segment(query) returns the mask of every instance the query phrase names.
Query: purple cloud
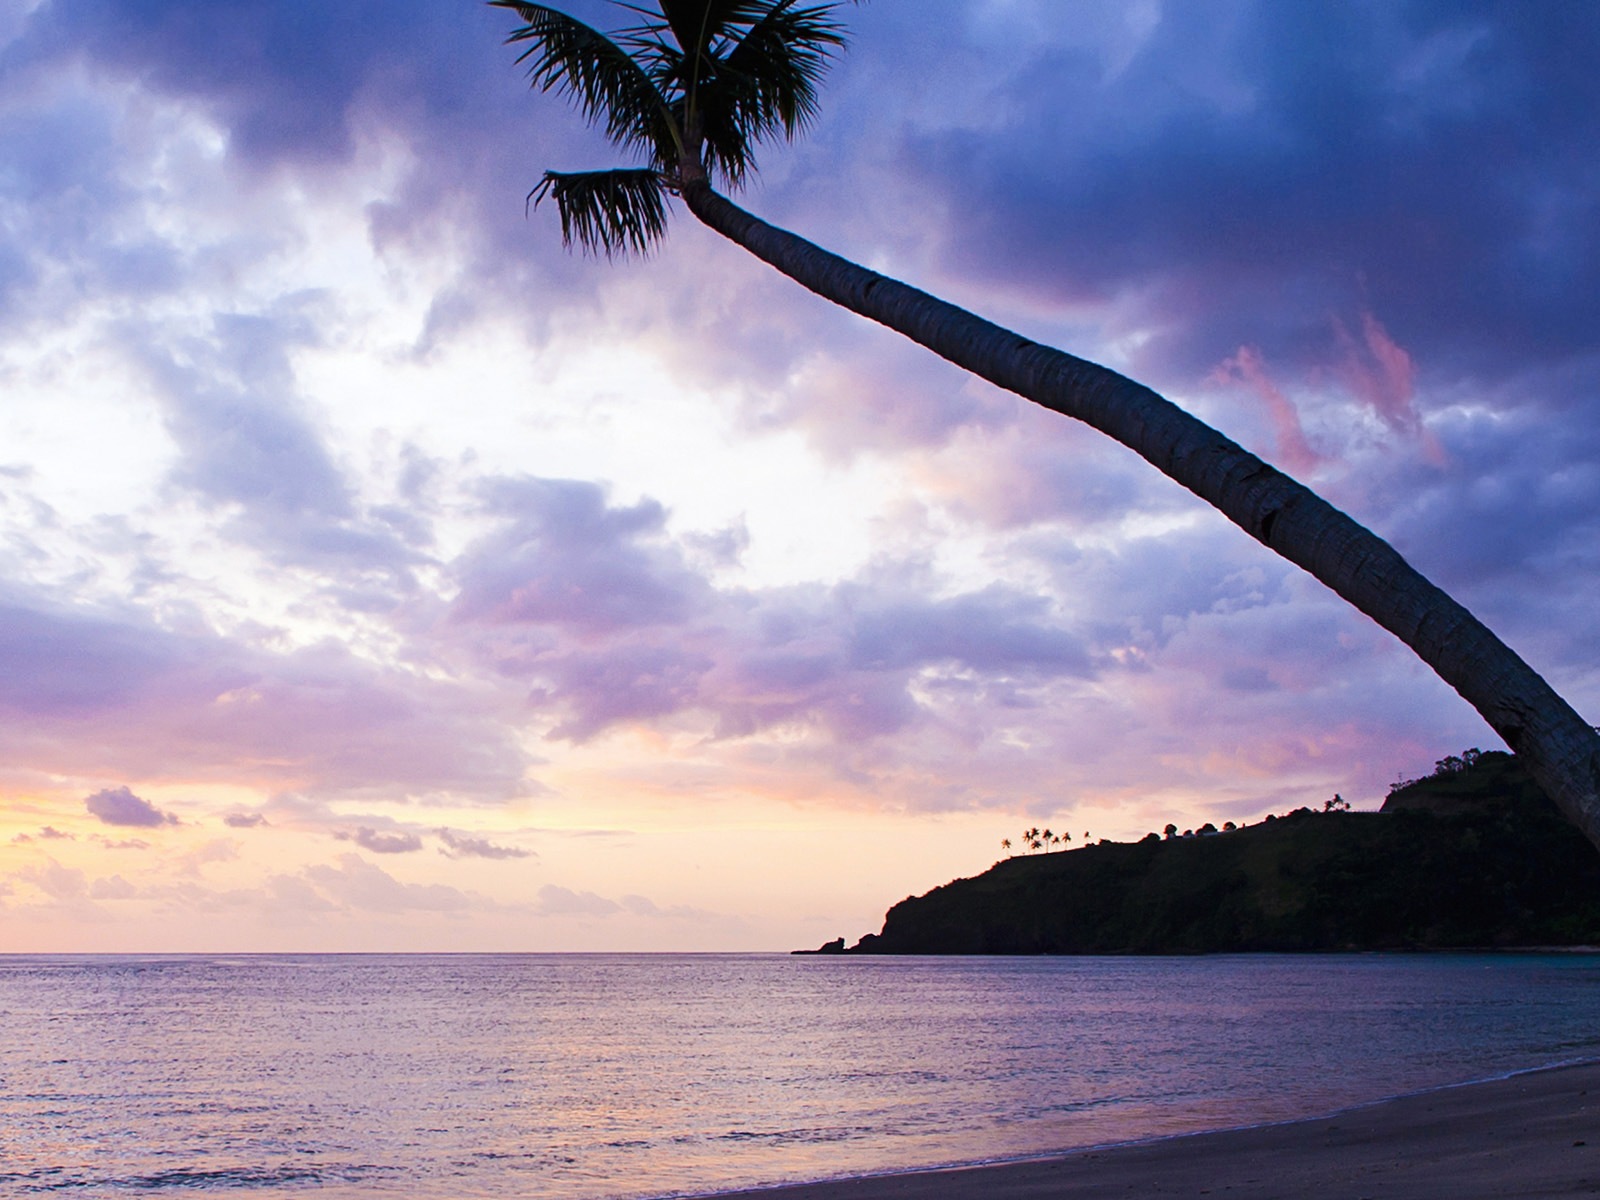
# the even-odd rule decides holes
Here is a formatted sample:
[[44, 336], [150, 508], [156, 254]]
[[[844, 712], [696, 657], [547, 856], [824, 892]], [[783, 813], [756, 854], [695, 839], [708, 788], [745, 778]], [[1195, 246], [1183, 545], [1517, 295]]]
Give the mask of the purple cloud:
[[523, 480], [498, 492], [509, 531], [491, 533], [455, 564], [464, 580], [453, 620], [496, 672], [527, 681], [534, 702], [559, 714], [548, 736], [582, 743], [620, 724], [651, 722], [696, 712], [714, 716], [719, 737], [747, 737], [776, 725], [811, 725], [845, 741], [888, 735], [915, 723], [922, 709], [911, 694], [912, 680], [931, 668], [959, 667], [995, 681], [1089, 676], [1094, 669], [1082, 638], [1057, 620], [1045, 596], [999, 586], [935, 601], [924, 596], [922, 578], [863, 578], [836, 586], [763, 590], [713, 589], [689, 564], [698, 547], [663, 541], [664, 510], [651, 501], [628, 507], [608, 507], [599, 488], [562, 481]]
[[211, 338], [198, 342], [191, 338], [169, 351], [149, 343], [151, 330], [126, 330], [129, 358], [140, 364], [166, 402], [167, 427], [182, 452], [171, 479], [213, 507], [236, 511], [232, 526], [243, 541], [257, 546], [279, 563], [316, 566], [344, 577], [368, 568], [389, 572], [404, 591], [411, 568], [423, 559], [407, 542], [429, 540], [426, 522], [414, 511], [398, 537], [393, 519], [358, 511], [351, 488], [303, 411], [289, 359], [290, 349], [318, 341], [313, 315], [290, 312], [268, 316], [216, 315]]
[[[1600, 281], [1600, 247], [1587, 238], [1571, 151], [1600, 135], [1599, 86], [1584, 65], [1600, 43], [1600, 26], [1556, 10], [1413, 3], [1402, 13], [1370, 6], [1284, 5], [1239, 3], [1225, 22], [1208, 7], [1170, 7], [1114, 75], [1081, 52], [1047, 46], [1022, 59], [1000, 82], [1009, 128], [931, 133], [912, 147], [912, 162], [925, 186], [986, 197], [948, 241], [951, 267], [1064, 301], [1107, 300], [1137, 288], [1168, 322], [1150, 362], [1193, 373], [1264, 337], [1269, 357], [1309, 364], [1334, 347], [1329, 315], [1374, 311], [1423, 361], [1502, 359], [1569, 352], [1592, 337], [1569, 302]], [[1482, 147], [1499, 146], [1495, 178], [1482, 176]]]
[[45, 826], [39, 830], [36, 835], [21, 833], [14, 835], [11, 840], [15, 844], [27, 844], [35, 841], [64, 840], [76, 840], [75, 835], [60, 831], [51, 826]]
[[1053, 622], [1045, 598], [997, 586], [942, 601], [904, 599], [884, 605], [867, 600], [855, 616], [848, 654], [853, 665], [907, 668], [948, 661], [985, 672], [1089, 675], [1092, 671], [1081, 641]]
[[352, 832], [342, 831], [335, 832], [334, 836], [337, 840], [350, 841], [373, 853], [386, 854], [412, 853], [422, 849], [422, 841], [417, 835], [403, 832], [385, 833], [362, 825]]
[[179, 824], [176, 815], [161, 812], [148, 802], [134, 794], [127, 786], [121, 786], [114, 789], [105, 789], [86, 798], [85, 803], [87, 810], [106, 825], [151, 828]]
[[34, 596], [0, 610], [0, 749], [41, 769], [155, 775], [179, 765], [195, 779], [234, 782], [253, 776], [281, 790], [309, 787], [354, 791], [395, 786], [415, 795], [449, 788], [461, 796], [510, 795], [522, 790], [526, 757], [503, 718], [516, 708], [516, 698], [444, 681], [428, 683], [374, 666], [331, 642], [283, 652], [191, 626], [181, 633], [162, 628], [134, 609], [91, 609]]
[[261, 827], [269, 824], [262, 813], [230, 813], [223, 816], [223, 822], [227, 827], [240, 829]]
[[169, 665], [171, 648], [152, 642], [141, 630], [110, 620], [68, 611], [49, 612], [21, 604], [0, 602], [0, 707], [22, 719], [44, 715], [83, 716], [114, 709], [133, 700]]
[[447, 828], [441, 828], [437, 833], [445, 847], [440, 851], [448, 857], [474, 857], [496, 860], [518, 859], [532, 856], [533, 852], [522, 848], [494, 843], [487, 839], [454, 833]]
[[[402, 0], [377, 24], [354, 12], [270, 4], [223, 16], [179, 0], [136, 0], [113, 11], [40, 5], [6, 49], [3, 195], [16, 219], [0, 252], [0, 307], [16, 340], [46, 329], [93, 328], [172, 439], [151, 504], [197, 508], [225, 552], [252, 554], [309, 605], [353, 619], [320, 644], [248, 624], [192, 581], [147, 512], [78, 524], [99, 585], [20, 586], [69, 521], [48, 511], [46, 483], [0, 467], [6, 492], [37, 515], [0, 605], [0, 752], [43, 772], [223, 780], [268, 791], [498, 802], [530, 787], [529, 735], [583, 742], [633, 724], [706, 732], [706, 760], [761, 781], [915, 807], [1012, 803], [1008, 795], [1129, 795], [1190, 782], [1237, 795], [1236, 777], [1318, 777], [1322, 755], [1353, 761], [1412, 740], [1430, 763], [1466, 721], [1402, 653], [1119, 449], [998, 393], [800, 290], [684, 219], [659, 260], [608, 267], [563, 256], [547, 209], [525, 219], [520, 201], [541, 168], [591, 164], [599, 141], [552, 98], [531, 96], [501, 42], [510, 14]], [[1069, 348], [1109, 354], [1340, 499], [1590, 699], [1600, 667], [1589, 631], [1600, 543], [1600, 360], [1589, 314], [1600, 271], [1592, 179], [1600, 21], [1531, 6], [1233, 1], [1221, 6], [1009, 5], [1002, 30], [992, 7], [929, 0], [851, 9], [854, 45], [831, 80], [813, 138], [773, 154], [752, 207], [809, 235]], [[981, 550], [990, 576], [958, 583], [918, 564], [941, 549], [900, 518], [876, 564], [843, 581], [773, 589], [738, 584], [743, 528], [677, 538], [663, 496], [619, 505], [591, 480], [481, 479], [471, 458], [404, 448], [397, 425], [381, 481], [318, 418], [344, 398], [307, 365], [364, 336], [341, 289], [275, 294], [309, 227], [281, 207], [285, 187], [366, 223], [375, 262], [404, 282], [413, 247], [430, 265], [404, 343], [383, 352], [425, 367], [494, 312], [531, 343], [621, 336], [687, 387], [725, 396], [743, 435], [798, 429], [821, 457], [881, 459], [909, 481], [901, 500]], [[199, 154], [150, 112], [216, 128], [219, 154]], [[346, 838], [377, 854], [420, 849], [412, 834], [357, 830]], [[512, 847], [440, 834], [453, 854], [510, 857]], [[400, 146], [372, 203], [364, 163]], [[284, 885], [311, 905], [332, 903], [302, 877]], [[929, 94], [930, 75], [974, 81]]]
[[550, 668], [546, 677], [554, 684], [553, 697], [572, 714], [549, 732], [552, 738], [582, 742], [619, 723], [647, 721], [692, 708], [701, 697], [700, 683], [715, 661], [704, 653], [671, 645], [632, 641], [595, 650], [576, 649], [561, 656]]
[[[445, 90], [453, 70], [462, 71], [461, 55], [491, 35], [487, 16], [470, 10], [450, 12], [423, 2], [396, 5], [384, 22], [367, 21], [360, 12], [268, 4], [232, 18], [208, 9], [194, 10], [179, 0], [137, 0], [102, 21], [85, 20], [72, 10], [49, 5], [31, 32], [39, 49], [68, 45], [108, 69], [134, 75], [166, 93], [203, 99], [232, 131], [232, 154], [262, 168], [281, 163], [336, 164], [352, 153], [351, 119], [365, 91], [377, 87], [393, 94], [450, 102]], [[411, 37], [423, 36], [434, 53], [418, 57]], [[470, 85], [469, 75], [457, 87]]]
[[600, 485], [578, 481], [524, 478], [492, 480], [483, 487], [487, 510], [505, 519], [501, 531], [475, 547], [459, 565], [463, 587], [455, 608], [460, 619], [549, 626], [586, 634], [606, 634], [633, 627], [670, 624], [683, 620], [708, 590], [704, 581], [684, 565], [677, 554], [660, 546], [667, 512], [658, 502], [649, 499], [629, 507], [610, 506]]

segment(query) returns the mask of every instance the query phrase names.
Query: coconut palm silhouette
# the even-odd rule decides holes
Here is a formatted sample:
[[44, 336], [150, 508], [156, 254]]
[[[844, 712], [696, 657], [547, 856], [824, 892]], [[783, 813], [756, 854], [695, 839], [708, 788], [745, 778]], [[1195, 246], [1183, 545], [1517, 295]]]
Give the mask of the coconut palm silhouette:
[[528, 199], [555, 202], [567, 244], [604, 255], [647, 252], [665, 237], [674, 196], [701, 222], [820, 296], [896, 331], [972, 374], [1112, 436], [1398, 637], [1480, 713], [1568, 817], [1600, 847], [1600, 734], [1473, 614], [1413, 569], [1388, 543], [1295, 481], [1150, 389], [1113, 371], [1031, 340], [896, 280], [843, 259], [740, 208], [715, 188], [737, 189], [753, 169], [757, 144], [796, 137], [816, 115], [818, 87], [831, 57], [845, 45], [836, 3], [801, 4], [796, 0], [673, 0], [616, 4], [631, 23], [608, 35], [549, 5], [491, 0], [525, 22], [510, 33], [535, 88], [565, 96], [617, 146], [643, 160], [641, 165], [589, 172], [546, 172]]

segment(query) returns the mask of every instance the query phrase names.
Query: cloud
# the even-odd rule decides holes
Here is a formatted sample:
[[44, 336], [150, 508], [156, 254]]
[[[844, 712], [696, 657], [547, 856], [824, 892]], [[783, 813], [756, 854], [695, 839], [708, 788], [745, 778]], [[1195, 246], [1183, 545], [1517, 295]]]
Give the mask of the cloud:
[[570, 480], [525, 478], [491, 480], [483, 486], [487, 510], [503, 519], [499, 532], [475, 545], [456, 565], [462, 585], [455, 607], [457, 619], [508, 624], [533, 624], [585, 635], [601, 635], [682, 621], [709, 589], [675, 554], [660, 544], [667, 512], [654, 499], [623, 507], [608, 505], [605, 489], [596, 484]]
[[151, 828], [179, 824], [176, 815], [161, 812], [148, 802], [137, 796], [126, 785], [113, 789], [106, 789], [89, 796], [85, 801], [86, 810], [106, 825]]
[[89, 898], [96, 900], [123, 900], [136, 898], [139, 893], [137, 888], [118, 874], [108, 877], [96, 879], [89, 887]]
[[[1570, 22], [1551, 12], [1419, 3], [1401, 15], [1368, 7], [1284, 6], [1268, 2], [1234, 4], [1227, 22], [1208, 9], [1167, 6], [1123, 69], [1110, 75], [1080, 53], [1045, 44], [1015, 60], [991, 86], [1001, 127], [933, 129], [912, 149], [918, 177], [942, 200], [956, 190], [985, 197], [983, 206], [949, 204], [965, 218], [948, 240], [949, 266], [1072, 302], [1133, 296], [1146, 325], [1161, 321], [1153, 361], [1193, 371], [1252, 337], [1272, 360], [1305, 361], [1319, 350], [1307, 335], [1333, 311], [1360, 307], [1363, 295], [1408, 335], [1401, 340], [1421, 362], [1546, 351], [1584, 339], [1565, 302], [1593, 283], [1600, 259], [1587, 241], [1564, 272], [1551, 273], [1548, 255], [1562, 235], [1541, 244], [1539, 211], [1575, 183], [1566, 155], [1596, 132], [1595, 81], [1578, 63], [1600, 38], [1593, 21]], [[1502, 186], [1481, 187], [1481, 145], [1503, 138]]]
[[1361, 338], [1354, 337], [1342, 321], [1335, 319], [1334, 325], [1343, 360], [1333, 368], [1346, 382], [1351, 392], [1393, 431], [1421, 440], [1427, 457], [1436, 464], [1443, 463], [1443, 451], [1436, 439], [1424, 426], [1416, 405], [1416, 367], [1410, 355], [1395, 343], [1381, 323], [1368, 311], [1361, 312]]
[[540, 915], [606, 917], [623, 910], [617, 902], [588, 891], [577, 891], [548, 883], [539, 889], [536, 910]]
[[449, 828], [440, 828], [437, 833], [445, 847], [440, 851], [448, 857], [476, 857], [494, 860], [517, 859], [533, 856], [532, 851], [517, 847], [494, 843], [485, 838], [453, 833]]
[[229, 513], [232, 530], [241, 541], [259, 547], [275, 564], [315, 566], [341, 577], [358, 577], [363, 570], [384, 572], [402, 592], [410, 586], [410, 570], [424, 560], [407, 542], [428, 540], [427, 523], [413, 511], [402, 538], [380, 512], [361, 512], [352, 486], [329, 453], [322, 435], [304, 413], [290, 356], [292, 350], [317, 343], [316, 314], [285, 305], [285, 310], [259, 315], [216, 314], [209, 337], [183, 336], [175, 345], [163, 346], [161, 331], [132, 327], [123, 331], [124, 356], [140, 366], [165, 408], [167, 428], [181, 452], [169, 478], [208, 506]]
[[713, 719], [717, 737], [747, 737], [778, 726], [812, 728], [847, 742], [893, 734], [920, 719], [914, 684], [928, 670], [964, 670], [991, 679], [1087, 678], [1094, 669], [1081, 637], [1059, 620], [1046, 596], [1002, 585], [941, 597], [929, 596], [926, 575], [885, 566], [831, 587], [714, 588], [690, 566], [697, 548], [664, 539], [665, 511], [652, 501], [612, 507], [597, 486], [529, 479], [497, 486], [503, 528], [470, 545], [453, 567], [463, 581], [451, 626], [496, 674], [527, 681], [531, 701], [555, 715], [547, 737], [584, 744], [618, 726], [654, 724], [696, 714]]
[[[112, 11], [53, 3], [13, 18], [0, 110], [7, 234], [0, 255], [7, 394], [46, 430], [0, 471], [0, 758], [40, 778], [164, 779], [306, 800], [268, 810], [283, 838], [310, 829], [376, 855], [416, 853], [427, 834], [353, 825], [336, 799], [453, 806], [431, 820], [478, 828], [470, 811], [538, 792], [540, 739], [556, 783], [573, 760], [637, 790], [916, 810], [1058, 804], [1255, 804], [1263, 791], [1346, 771], [1377, 779], [1415, 743], [1426, 766], [1471, 718], [1402, 652], [1105, 439], [1026, 406], [796, 287], [687, 219], [657, 260], [608, 267], [564, 256], [548, 210], [525, 220], [520, 200], [541, 169], [589, 162], [601, 141], [551, 97], [532, 97], [501, 41], [510, 13], [401, 0], [377, 24], [337, 6], [198, 13], [183, 0], [135, 0]], [[1600, 292], [1590, 148], [1597, 141], [1596, 25], [1530, 6], [1354, 5], [977, 5], [929, 0], [850, 10], [856, 41], [832, 78], [813, 137], [765, 157], [761, 213], [1049, 341], [1127, 368], [1329, 491], [1589, 697], [1600, 695], [1591, 616], [1600, 513], [1592, 295]], [[757, 507], [706, 500], [699, 488], [772, 453], [806, 459], [793, 506], [836, 484], [863, 502], [817, 540], [860, 538], [861, 553], [780, 585], [762, 581], [777, 552]], [[600, 357], [624, 345], [726, 443], [682, 480], [632, 472], [623, 444], [674, 457], [649, 375], [589, 404], [557, 387], [571, 346]], [[286, 909], [454, 912], [481, 899], [408, 886], [354, 856], [271, 885]], [[650, 915], [647, 899], [555, 890], [552, 909]], [[444, 828], [437, 844], [449, 856], [509, 859], [528, 852]], [[451, 404], [481, 387], [481, 410]]]
[[449, 885], [404, 883], [354, 854], [341, 855], [338, 865], [318, 865], [306, 868], [303, 873], [304, 879], [316, 887], [323, 896], [341, 907], [364, 911], [386, 913], [420, 912], [455, 913], [482, 906], [484, 902]]
[[647, 897], [636, 894], [625, 895], [619, 900], [613, 900], [590, 891], [579, 891], [556, 885], [546, 885], [539, 889], [536, 911], [541, 915], [550, 916], [607, 918], [624, 912], [641, 918], [665, 920], [701, 921], [716, 919], [716, 914], [692, 906], [678, 905], [663, 908]]
[[675, 905], [663, 908], [645, 896], [634, 894], [622, 896], [620, 903], [623, 908], [635, 915], [663, 919], [700, 921], [716, 918], [716, 914], [692, 906], [682, 905]]
[[16, 844], [24, 844], [38, 841], [61, 840], [76, 840], [75, 835], [60, 831], [51, 826], [45, 826], [39, 830], [36, 835], [23, 833], [19, 833], [12, 838], [12, 842]]
[[333, 641], [287, 648], [245, 630], [231, 637], [192, 623], [180, 630], [165, 629], [136, 608], [74, 606], [45, 592], [0, 608], [0, 750], [41, 770], [156, 775], [179, 768], [192, 780], [232, 783], [252, 778], [275, 789], [373, 790], [503, 797], [523, 790], [528, 756], [506, 721], [518, 701], [472, 681], [419, 679], [408, 670], [377, 665]]
[[112, 850], [147, 850], [151, 848], [151, 843], [139, 838], [130, 838], [114, 840], [101, 835], [91, 835], [93, 841], [104, 848]]
[[77, 868], [70, 868], [51, 860], [47, 864], [27, 866], [15, 874], [16, 878], [32, 885], [51, 899], [63, 903], [79, 902], [88, 898], [89, 886], [85, 873]]
[[52, 612], [0, 600], [0, 701], [0, 708], [22, 719], [58, 716], [68, 719], [118, 707], [139, 695], [166, 666], [162, 645], [143, 635], [146, 631], [67, 610]]
[[1220, 384], [1238, 379], [1252, 388], [1265, 406], [1276, 442], [1275, 464], [1296, 475], [1308, 475], [1322, 463], [1323, 459], [1310, 445], [1295, 405], [1269, 377], [1261, 350], [1245, 344], [1220, 364], [1210, 377]]
[[422, 849], [422, 841], [416, 834], [402, 832], [384, 833], [362, 825], [352, 832], [338, 831], [334, 835], [337, 840], [352, 841], [364, 849], [381, 854], [396, 854], [417, 852]]

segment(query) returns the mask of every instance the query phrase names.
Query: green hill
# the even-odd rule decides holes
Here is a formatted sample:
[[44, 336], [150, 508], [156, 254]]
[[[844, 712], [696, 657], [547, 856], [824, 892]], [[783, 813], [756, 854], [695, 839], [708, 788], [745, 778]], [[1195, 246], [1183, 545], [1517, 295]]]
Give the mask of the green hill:
[[895, 954], [1102, 954], [1453, 948], [1600, 944], [1600, 855], [1559, 813], [1510, 754], [1472, 752], [1443, 761], [1436, 775], [1396, 788], [1379, 813], [1298, 811], [1222, 834], [1089, 845], [1072, 851], [1011, 857], [979, 876], [955, 881], [891, 907], [881, 932], [833, 952]]

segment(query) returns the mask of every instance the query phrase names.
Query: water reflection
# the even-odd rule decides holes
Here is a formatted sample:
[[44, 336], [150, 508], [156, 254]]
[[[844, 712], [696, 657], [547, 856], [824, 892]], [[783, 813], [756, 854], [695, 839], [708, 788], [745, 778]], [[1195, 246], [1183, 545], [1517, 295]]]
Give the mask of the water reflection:
[[919, 960], [768, 956], [270, 956], [264, 957], [0, 958], [2, 1183], [22, 1192], [67, 1189], [85, 1197], [246, 1186], [257, 1196], [411, 1194], [456, 1198], [640, 1196], [1034, 1154], [1066, 1147], [1303, 1115], [1400, 1092], [1600, 1053], [1600, 963], [1583, 956], [1349, 956], [1291, 958]]

